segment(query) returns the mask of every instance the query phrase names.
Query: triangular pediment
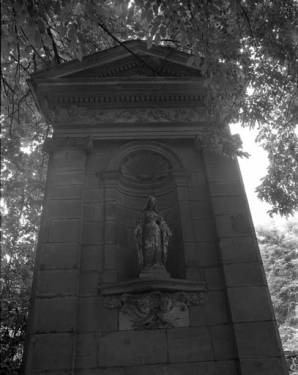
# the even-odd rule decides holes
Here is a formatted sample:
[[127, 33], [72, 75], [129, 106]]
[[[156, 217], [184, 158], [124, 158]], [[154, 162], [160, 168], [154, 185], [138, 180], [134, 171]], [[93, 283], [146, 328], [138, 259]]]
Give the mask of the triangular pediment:
[[189, 55], [175, 50], [168, 47], [153, 47], [148, 50], [146, 42], [138, 40], [136, 41], [129, 41], [118, 46], [86, 57], [81, 61], [75, 60], [61, 65], [57, 67], [39, 72], [34, 75], [34, 79], [88, 79], [94, 80], [111, 77], [162, 77], [200, 77], [200, 70], [187, 66], [187, 62]]

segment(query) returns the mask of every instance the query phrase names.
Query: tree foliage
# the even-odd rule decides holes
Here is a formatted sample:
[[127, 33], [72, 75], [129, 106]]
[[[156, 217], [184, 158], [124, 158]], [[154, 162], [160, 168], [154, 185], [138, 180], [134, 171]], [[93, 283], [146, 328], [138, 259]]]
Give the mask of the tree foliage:
[[294, 221], [289, 221], [284, 230], [273, 227], [261, 227], [257, 228], [257, 234], [262, 257], [275, 313], [280, 332], [284, 347], [289, 350], [293, 350], [297, 349], [298, 326], [298, 303], [297, 299], [298, 291], [298, 280], [297, 276], [298, 264], [298, 220]]
[[[16, 307], [21, 315], [29, 297], [29, 288], [26, 281], [30, 274], [40, 211], [46, 164], [40, 146], [51, 131], [51, 124], [46, 124], [38, 112], [26, 81], [36, 71], [58, 65], [76, 58], [80, 60], [86, 55], [118, 45], [129, 39], [145, 39], [149, 49], [153, 45], [168, 46], [189, 54], [188, 65], [200, 69], [207, 92], [205, 102], [211, 125], [204, 144], [224, 154], [247, 156], [240, 150], [240, 140], [230, 141], [225, 131], [221, 133], [220, 126], [239, 121], [243, 126], [257, 127], [259, 134], [257, 139], [268, 152], [270, 163], [267, 175], [258, 189], [259, 198], [271, 203], [271, 212], [286, 215], [292, 214], [298, 207], [298, 141], [297, 137], [298, 109], [298, 6], [296, 0], [285, 0], [281, 2], [272, 0], [178, 0], [126, 0], [1, 0], [1, 81], [2, 164], [3, 240], [2, 260], [3, 264], [2, 288], [5, 318], [0, 333], [8, 332], [5, 337], [7, 345], [17, 336], [14, 323], [9, 321], [8, 312]], [[12, 359], [16, 355], [11, 351]]]

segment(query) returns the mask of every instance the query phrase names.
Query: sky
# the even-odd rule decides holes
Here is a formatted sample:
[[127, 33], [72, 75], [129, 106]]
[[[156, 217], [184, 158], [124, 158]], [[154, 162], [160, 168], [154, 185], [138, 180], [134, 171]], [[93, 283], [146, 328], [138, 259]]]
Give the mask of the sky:
[[[255, 191], [256, 187], [261, 184], [261, 178], [266, 175], [266, 169], [268, 165], [268, 159], [266, 151], [261, 148], [255, 141], [257, 134], [257, 130], [250, 130], [247, 128], [242, 128], [239, 123], [230, 125], [232, 134], [240, 134], [243, 144], [243, 151], [247, 152], [251, 155], [249, 159], [243, 158], [238, 158], [247, 197], [250, 208], [253, 221], [255, 226], [262, 225], [271, 225], [273, 220], [276, 226], [282, 226], [286, 223], [287, 219], [278, 215], [274, 215], [272, 219], [267, 212], [270, 208], [270, 205], [259, 200]], [[293, 217], [298, 218], [298, 213]]]

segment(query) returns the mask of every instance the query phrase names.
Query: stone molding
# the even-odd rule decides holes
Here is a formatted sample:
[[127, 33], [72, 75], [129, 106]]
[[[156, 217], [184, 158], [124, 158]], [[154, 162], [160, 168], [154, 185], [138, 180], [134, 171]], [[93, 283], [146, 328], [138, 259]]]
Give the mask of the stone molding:
[[162, 123], [167, 122], [171, 123], [180, 122], [195, 123], [202, 122], [206, 122], [206, 116], [200, 107], [159, 108], [129, 108], [117, 110], [111, 109], [97, 109], [73, 105], [66, 108], [64, 107], [57, 107], [47, 102], [46, 108], [43, 111], [46, 118], [50, 121], [56, 124], [69, 124], [74, 125], [87, 124], [95, 125], [99, 123], [156, 123], [154, 122]]
[[85, 151], [88, 153], [92, 151], [93, 147], [93, 142], [92, 138], [90, 136], [86, 137], [81, 137], [79, 138], [75, 137], [47, 138], [44, 143], [43, 147], [44, 151], [50, 154], [59, 149], [69, 148], [73, 148]]

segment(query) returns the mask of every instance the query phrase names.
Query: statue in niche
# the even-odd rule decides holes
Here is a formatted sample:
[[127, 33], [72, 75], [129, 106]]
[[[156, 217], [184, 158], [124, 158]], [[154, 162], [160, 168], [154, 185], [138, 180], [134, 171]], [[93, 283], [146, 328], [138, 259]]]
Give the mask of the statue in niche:
[[137, 251], [139, 264], [141, 269], [140, 277], [160, 278], [165, 277], [170, 277], [170, 276], [166, 269], [166, 265], [169, 240], [172, 234], [166, 223], [157, 208], [157, 198], [150, 196], [137, 223], [134, 233], [136, 238]]

